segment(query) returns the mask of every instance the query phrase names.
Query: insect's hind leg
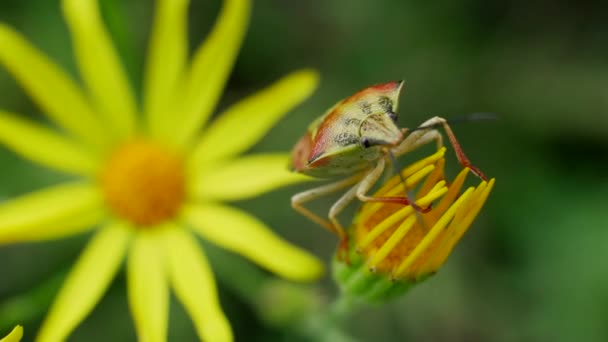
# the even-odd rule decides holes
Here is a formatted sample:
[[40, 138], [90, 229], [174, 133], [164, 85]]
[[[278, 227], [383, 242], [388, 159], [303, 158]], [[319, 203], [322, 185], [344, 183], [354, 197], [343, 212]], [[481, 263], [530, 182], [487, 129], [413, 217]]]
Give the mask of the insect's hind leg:
[[426, 121], [408, 135], [399, 145], [392, 150], [395, 155], [399, 156], [411, 151], [434, 140], [436, 141], [439, 149], [443, 144], [442, 137], [435, 127], [439, 126], [443, 127], [455, 151], [457, 158], [461, 165], [470, 169], [475, 175], [484, 180], [488, 179], [480, 169], [473, 165], [465, 154], [462, 148], [446, 120], [443, 118], [436, 116]]

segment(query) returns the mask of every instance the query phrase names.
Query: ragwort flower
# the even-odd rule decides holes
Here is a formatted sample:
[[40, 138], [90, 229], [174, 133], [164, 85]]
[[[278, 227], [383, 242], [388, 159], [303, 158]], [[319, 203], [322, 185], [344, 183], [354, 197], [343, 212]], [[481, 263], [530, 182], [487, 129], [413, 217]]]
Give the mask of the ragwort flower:
[[233, 339], [230, 327], [220, 307], [210, 267], [192, 232], [223, 247], [247, 257], [267, 269], [289, 279], [308, 280], [318, 277], [322, 271], [322, 264], [314, 257], [274, 235], [262, 222], [242, 211], [220, 204], [224, 200], [247, 198], [303, 179], [285, 171], [288, 154], [262, 154], [236, 158], [256, 142], [280, 117], [311, 94], [317, 83], [317, 74], [306, 70], [293, 73], [260, 92], [230, 107], [200, 135], [199, 131], [217, 104], [245, 33], [250, 10], [249, 0], [225, 0], [219, 18], [210, 35], [188, 61], [187, 52], [186, 21], [188, 0], [159, 0], [150, 42], [145, 78], [142, 115], [104, 25], [95, 0], [63, 0], [63, 12], [72, 36], [75, 55], [84, 84], [83, 90], [47, 57], [11, 27], [0, 24], [0, 61], [64, 134], [55, 131], [5, 111], [0, 111], [0, 142], [35, 163], [76, 176], [76, 180], [31, 193], [0, 205], [0, 239], [2, 243], [46, 240], [83, 232], [95, 225], [100, 225], [68, 276], [39, 333], [39, 341], [63, 341], [98, 302], [126, 257], [129, 302], [139, 339], [143, 341], [166, 340], [169, 291], [170, 286], [191, 317], [201, 340], [226, 341]]
[[[420, 208], [430, 208], [419, 213], [411, 207], [385, 203], [364, 203], [355, 217], [351, 229], [351, 256], [352, 264], [348, 266], [338, 262], [334, 264], [334, 273], [345, 294], [349, 296], [369, 301], [381, 301], [403, 292], [412, 285], [431, 276], [444, 264], [456, 244], [468, 229], [484, 204], [496, 180], [483, 181], [476, 187], [470, 187], [460, 193], [469, 170], [465, 167], [449, 185], [444, 179], [445, 148], [441, 148], [436, 153], [405, 168], [402, 172], [407, 189], [416, 189], [414, 196], [416, 203]], [[398, 174], [381, 187], [374, 196], [380, 197], [398, 196], [404, 193], [404, 187]]]
[[0, 342], [20, 342], [23, 335], [23, 327], [19, 325], [17, 325], [8, 335], [1, 339], [0, 338]]

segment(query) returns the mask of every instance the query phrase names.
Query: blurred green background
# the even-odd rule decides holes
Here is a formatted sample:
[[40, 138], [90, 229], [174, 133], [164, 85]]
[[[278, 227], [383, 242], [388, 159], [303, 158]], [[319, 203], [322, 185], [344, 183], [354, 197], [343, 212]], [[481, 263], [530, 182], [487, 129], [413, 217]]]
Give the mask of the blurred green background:
[[[292, 70], [306, 66], [321, 70], [322, 85], [311, 99], [290, 114], [255, 147], [256, 151], [288, 151], [310, 121], [338, 100], [366, 86], [394, 79], [405, 79], [406, 85], [400, 104], [400, 125], [412, 128], [434, 114], [449, 118], [480, 111], [500, 114], [499, 121], [460, 124], [453, 127], [470, 159], [498, 182], [484, 210], [439, 274], [388, 305], [364, 308], [346, 322], [345, 330], [360, 341], [608, 341], [608, 34], [608, 3], [540, 0], [495, 2], [482, 0], [438, 1], [267, 0], [255, 2], [248, 34], [223, 99], [221, 108], [259, 89]], [[33, 318], [24, 322], [27, 342], [32, 338], [44, 312], [43, 304], [53, 293], [52, 277], [68, 269], [89, 236], [82, 236], [53, 242], [0, 246], [0, 314], [7, 314], [7, 303], [25, 312], [31, 309]], [[246, 273], [242, 259], [207, 246], [219, 280], [223, 306], [240, 341], [296, 340], [293, 330], [272, 323], [260, 313], [260, 297], [254, 305], [228, 278]], [[76, 76], [68, 35], [57, 1], [1, 0], [0, 20], [15, 26]], [[290, 209], [289, 197], [305, 186], [293, 187], [235, 204], [256, 214], [287, 239], [310, 250], [328, 261], [337, 240]], [[142, 67], [153, 10], [153, 1], [102, 0], [104, 14], [136, 87], [140, 90]], [[72, 334], [73, 341], [130, 341], [136, 338], [126, 302], [125, 278], [120, 274], [93, 313]], [[36, 167], [0, 147], [0, 201], [64, 179], [62, 175]], [[0, 70], [0, 107], [41, 119], [39, 111], [4, 70]], [[190, 36], [193, 47], [203, 40], [220, 8], [220, 0], [193, 0], [190, 9]], [[196, 339], [192, 325], [178, 303], [171, 303], [170, 340], [187, 341]], [[333, 298], [337, 290], [328, 276], [314, 287], [321, 298]], [[315, 203], [314, 209], [327, 210], [332, 198]], [[458, 166], [453, 153], [447, 155], [452, 175]], [[0, 322], [1, 331], [18, 322]], [[33, 290], [35, 297], [14, 297]], [[413, 156], [404, 156], [400, 163], [414, 161]]]

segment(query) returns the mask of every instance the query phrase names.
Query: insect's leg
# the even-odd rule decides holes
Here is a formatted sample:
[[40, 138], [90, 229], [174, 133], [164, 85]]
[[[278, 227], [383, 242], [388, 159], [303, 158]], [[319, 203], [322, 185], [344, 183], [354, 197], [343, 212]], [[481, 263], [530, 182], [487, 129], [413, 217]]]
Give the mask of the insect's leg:
[[[417, 129], [410, 132], [405, 132], [407, 135], [405, 139], [397, 146], [392, 149], [392, 153], [396, 156], [401, 156], [422, 146], [435, 141], [437, 145], [437, 149], [443, 147], [443, 136], [437, 131], [435, 126], [431, 123], [432, 118], [421, 125]], [[420, 128], [422, 127], [429, 127], [427, 128]]]
[[[358, 183], [345, 193], [334, 203], [330, 209], [328, 216], [333, 225], [340, 231], [346, 232], [342, 226], [338, 220], [337, 217], [344, 209], [356, 196], [356, 191], [358, 187]], [[350, 263], [348, 257], [348, 235], [345, 234], [341, 239], [339, 246], [338, 259], [347, 263], [348, 264]]]
[[377, 202], [392, 203], [406, 205], [412, 205], [416, 210], [424, 212], [428, 211], [430, 207], [426, 209], [420, 208], [413, 203], [407, 196], [374, 197], [366, 195], [382, 175], [387, 161], [381, 157], [376, 167], [366, 174], [356, 188], [356, 197], [363, 202]]
[[392, 151], [397, 155], [401, 155], [406, 153], [430, 142], [435, 139], [438, 143], [438, 147], [442, 147], [442, 140], [441, 135], [436, 129], [437, 125], [443, 127], [455, 151], [457, 158], [461, 165], [471, 170], [475, 175], [484, 180], [488, 180], [483, 172], [475, 166], [471, 164], [446, 120], [440, 117], [433, 117], [425, 122], [415, 131], [410, 133], [410, 135], [399, 145]]
[[294, 195], [291, 199], [291, 204], [294, 209], [311, 220], [337, 235], [342, 239], [344, 239], [346, 235], [341, 226], [336, 226], [331, 222], [319, 216], [303, 206], [303, 204], [320, 197], [337, 191], [355, 183], [360, 180], [361, 176], [359, 174], [339, 181], [314, 188]]

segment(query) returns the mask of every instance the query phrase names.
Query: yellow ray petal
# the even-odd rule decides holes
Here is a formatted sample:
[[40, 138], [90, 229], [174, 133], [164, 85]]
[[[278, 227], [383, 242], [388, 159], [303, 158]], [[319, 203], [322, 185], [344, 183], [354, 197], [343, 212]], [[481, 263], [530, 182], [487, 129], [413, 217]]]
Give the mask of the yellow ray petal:
[[175, 118], [170, 115], [174, 110], [170, 105], [170, 101], [176, 94], [178, 82], [181, 78], [186, 61], [188, 49], [187, 34], [187, 16], [188, 0], [158, 0], [156, 7], [156, 12], [149, 45], [149, 53], [146, 68], [144, 90], [144, 111], [146, 115], [148, 129], [153, 136], [162, 137], [163, 128], [167, 127]]
[[481, 189], [481, 191], [477, 191], [474, 193], [475, 197], [470, 201], [474, 204], [467, 213], [461, 217], [460, 221], [453, 220], [448, 228], [451, 234], [446, 237], [446, 240], [437, 254], [430, 261], [430, 267], [437, 269], [444, 263], [446, 262], [451, 252], [463, 235], [468, 229], [484, 204], [495, 183], [495, 179], [491, 179], [486, 187], [483, 181], [478, 187], [477, 190]]
[[23, 241], [34, 241], [50, 239], [77, 233], [89, 228], [100, 221], [104, 215], [101, 195], [93, 185], [85, 182], [75, 182], [63, 184], [40, 190], [0, 204], [0, 243]]
[[204, 123], [215, 107], [221, 95], [237, 55], [249, 21], [250, 5], [250, 0], [224, 0], [224, 5], [213, 30], [202, 46], [195, 52], [189, 72], [184, 85], [183, 94], [175, 104], [176, 108], [181, 108], [179, 112], [180, 120], [174, 120], [174, 127], [168, 125], [166, 132], [170, 132], [178, 144], [182, 145], [189, 142]]
[[42, 53], [30, 44], [18, 33], [8, 26], [0, 24], [0, 61], [50, 118], [67, 131], [88, 144], [99, 147], [108, 146], [107, 137], [99, 119], [95, 117], [94, 112], [76, 84], [61, 70]]
[[240, 158], [222, 165], [218, 165], [213, 168], [192, 175], [191, 192], [196, 198], [205, 199], [233, 200], [253, 197], [272, 190], [282, 186], [310, 180], [310, 178], [291, 172], [286, 168], [290, 156], [286, 154], [260, 154]]
[[[366, 248], [377, 238], [388, 229], [400, 221], [405, 220], [414, 212], [414, 209], [408, 205], [398, 210], [382, 220], [362, 238], [357, 242], [357, 249], [362, 250]], [[421, 207], [426, 207], [439, 198], [445, 195], [448, 190], [445, 186], [445, 181], [440, 181], [423, 197], [415, 201], [416, 204]], [[366, 203], [362, 210], [359, 213], [357, 219], [359, 222], [363, 222], [360, 217], [367, 219], [375, 212], [368, 213], [370, 203]]]
[[323, 272], [322, 263], [315, 257], [283, 240], [276, 235], [264, 224], [254, 217], [242, 211], [224, 206], [209, 204], [187, 206], [184, 211], [184, 220], [206, 239], [227, 249], [240, 254], [248, 258], [271, 271], [276, 273], [283, 277], [294, 280], [305, 281], [317, 279]]
[[410, 253], [399, 265], [394, 273], [396, 279], [397, 278], [406, 273], [406, 271], [431, 244], [452, 219], [460, 206], [467, 201], [473, 190], [470, 188], [462, 194], [448, 209]]
[[397, 245], [416, 223], [416, 216], [410, 216], [403, 221], [384, 243], [371, 257], [367, 262], [368, 267], [375, 272], [376, 269], [379, 263], [385, 260], [388, 255]]
[[205, 256], [193, 236], [181, 228], [167, 230], [164, 240], [166, 247], [167, 262], [172, 286], [178, 299], [184, 306], [193, 321], [199, 336], [203, 341], [232, 341], [233, 337], [229, 323], [221, 309], [212, 272]]
[[32, 161], [44, 166], [57, 170], [73, 174], [84, 176], [92, 176], [96, 170], [99, 162], [93, 153], [87, 151], [85, 147], [57, 134], [49, 129], [33, 122], [8, 113], [4, 111], [0, 110], [0, 144], [4, 144], [20, 155]]
[[163, 243], [160, 239], [161, 229], [157, 229], [149, 231], [140, 231], [135, 238], [128, 257], [127, 274], [129, 304], [133, 317], [139, 341], [154, 342], [167, 340], [167, 329], [169, 298], [167, 279], [164, 270], [165, 257], [163, 253]]
[[197, 144], [195, 148], [190, 162], [195, 165], [204, 165], [213, 160], [230, 158], [248, 149], [267, 133], [270, 128], [281, 118], [294, 107], [309, 97], [318, 84], [318, 74], [311, 70], [302, 70], [293, 73], [283, 78], [272, 85], [239, 102], [220, 114], [217, 120], [213, 122]]
[[7, 336], [1, 339], [0, 338], [0, 342], [19, 342], [21, 339], [23, 335], [23, 330], [22, 326], [18, 325], [17, 325]]
[[75, 54], [81, 74], [99, 111], [103, 115], [118, 137], [123, 138], [131, 134], [135, 128], [136, 106], [130, 86], [118, 56], [114, 49], [110, 38], [102, 22], [98, 7], [97, 0], [63, 0], [63, 12], [70, 30]]
[[98, 231], [82, 253], [66, 279], [40, 330], [37, 341], [43, 342], [63, 341], [90, 312], [99, 301], [112, 281], [122, 262], [131, 233], [130, 227], [120, 223], [112, 223]]

